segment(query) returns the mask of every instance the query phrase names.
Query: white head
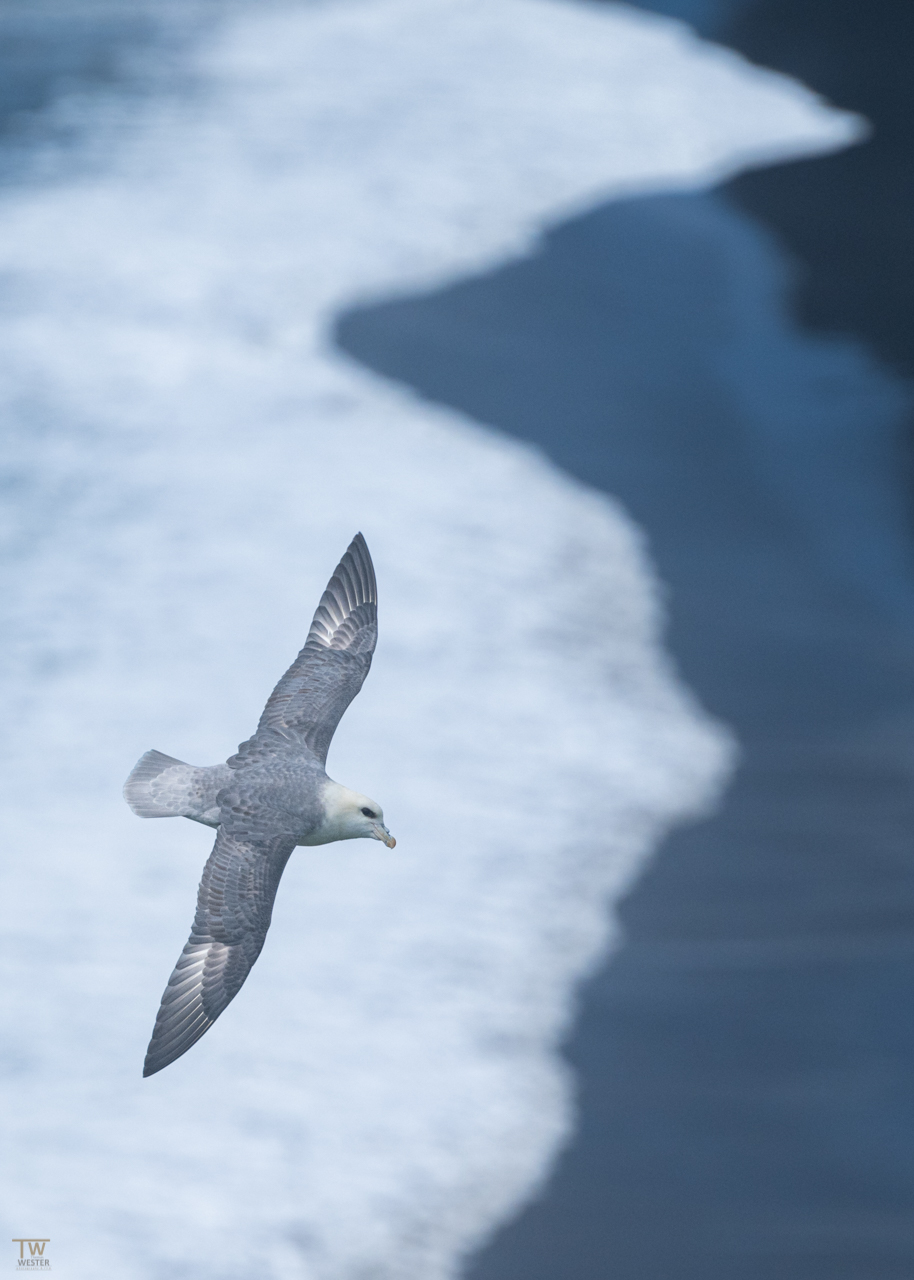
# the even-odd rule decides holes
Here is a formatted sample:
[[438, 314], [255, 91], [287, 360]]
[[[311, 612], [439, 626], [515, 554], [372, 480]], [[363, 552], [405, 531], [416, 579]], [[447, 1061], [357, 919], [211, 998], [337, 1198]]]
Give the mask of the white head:
[[370, 838], [382, 841], [391, 849], [397, 843], [384, 824], [383, 808], [369, 797], [353, 791], [329, 779], [322, 794], [325, 817], [322, 826], [308, 843], [327, 843], [339, 840], [362, 838]]

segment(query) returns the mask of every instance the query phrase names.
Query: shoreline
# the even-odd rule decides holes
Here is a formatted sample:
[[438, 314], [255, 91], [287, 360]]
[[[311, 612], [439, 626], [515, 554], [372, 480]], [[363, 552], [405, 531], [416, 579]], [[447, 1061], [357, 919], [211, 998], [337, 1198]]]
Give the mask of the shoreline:
[[[714, 192], [615, 202], [553, 230], [536, 257], [429, 295], [353, 311], [338, 324], [339, 345], [363, 363], [477, 419], [537, 444], [562, 468], [621, 499], [646, 533], [669, 599], [668, 645], [686, 682], [708, 709], [735, 728], [743, 749], [742, 767], [713, 818], [673, 833], [622, 906], [623, 946], [580, 992], [580, 1016], [564, 1050], [578, 1080], [580, 1124], [541, 1195], [468, 1264], [466, 1280], [593, 1280], [669, 1280], [899, 1280], [914, 1267], [914, 1235], [909, 1200], [914, 1160], [901, 1138], [910, 1124], [913, 1044], [898, 1015], [914, 994], [914, 867], [908, 834], [914, 825], [914, 545], [901, 460], [914, 402], [910, 387], [860, 343], [820, 337], [822, 328], [877, 343], [861, 304], [870, 268], [855, 277], [856, 296], [825, 308], [825, 249], [801, 279], [800, 315], [818, 317], [816, 336], [794, 323], [782, 237], [797, 255], [800, 235], [871, 160], [863, 148], [750, 173]], [[740, 19], [760, 47], [781, 6], [769, 3]], [[765, 207], [794, 218], [793, 227], [754, 221]]]

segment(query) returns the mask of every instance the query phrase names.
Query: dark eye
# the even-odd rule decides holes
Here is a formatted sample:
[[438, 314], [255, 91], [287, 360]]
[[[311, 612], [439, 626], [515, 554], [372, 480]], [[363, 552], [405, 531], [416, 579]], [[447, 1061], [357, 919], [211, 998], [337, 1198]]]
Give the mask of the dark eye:
[[378, 816], [370, 809], [366, 807], [362, 807], [361, 813], [368, 818], [373, 819]]

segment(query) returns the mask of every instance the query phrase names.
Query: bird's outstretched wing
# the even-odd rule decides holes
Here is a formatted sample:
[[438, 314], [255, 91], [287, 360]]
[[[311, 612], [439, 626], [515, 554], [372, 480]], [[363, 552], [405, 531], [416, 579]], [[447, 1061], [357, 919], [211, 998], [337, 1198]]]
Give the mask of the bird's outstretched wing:
[[258, 725], [257, 736], [267, 730], [302, 740], [324, 765], [332, 737], [347, 707], [358, 693], [369, 670], [377, 638], [377, 588], [372, 560], [361, 532], [353, 540], [333, 574], [317, 608], [304, 648], [272, 692]]
[[240, 990], [264, 943], [280, 878], [296, 841], [285, 834], [254, 839], [246, 833], [232, 834], [221, 826], [200, 882], [196, 914], [191, 933], [163, 994], [144, 1065], [144, 1076], [151, 1076], [185, 1053], [209, 1028]]

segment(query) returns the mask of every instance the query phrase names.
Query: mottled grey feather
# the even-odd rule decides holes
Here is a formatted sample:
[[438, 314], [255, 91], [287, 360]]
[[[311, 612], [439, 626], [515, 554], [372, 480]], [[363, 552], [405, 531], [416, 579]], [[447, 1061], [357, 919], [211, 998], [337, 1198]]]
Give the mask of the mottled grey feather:
[[377, 639], [377, 589], [373, 565], [363, 536], [357, 534], [334, 572], [318, 606], [304, 647], [271, 694], [260, 720], [255, 738], [263, 734], [304, 742], [321, 763], [325, 764], [330, 742], [344, 712], [359, 691], [369, 670]]
[[208, 767], [194, 767], [158, 751], [152, 750], [145, 753], [128, 777], [123, 789], [124, 797], [134, 813], [144, 818], [182, 816], [209, 826], [218, 826], [219, 810], [216, 798], [219, 791], [232, 777], [231, 770], [224, 764]]
[[199, 887], [196, 913], [191, 933], [164, 992], [144, 1064], [144, 1076], [153, 1075], [182, 1055], [205, 1033], [239, 991], [261, 951], [268, 930], [278, 884], [296, 840], [293, 836], [278, 834], [257, 839], [244, 832], [245, 822], [237, 834], [221, 826]]

